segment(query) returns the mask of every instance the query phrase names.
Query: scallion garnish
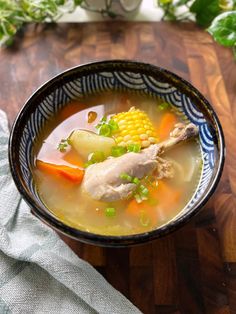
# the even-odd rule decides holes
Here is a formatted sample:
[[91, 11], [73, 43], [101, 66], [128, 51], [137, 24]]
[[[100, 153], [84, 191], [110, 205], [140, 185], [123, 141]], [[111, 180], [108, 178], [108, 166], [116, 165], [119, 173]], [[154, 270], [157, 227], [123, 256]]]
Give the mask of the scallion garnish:
[[147, 187], [141, 183], [140, 179], [136, 177], [133, 177], [126, 173], [119, 174], [121, 179], [126, 181], [132, 183], [136, 184], [137, 186], [134, 193], [134, 197], [138, 203], [140, 203], [144, 200], [147, 200], [149, 195], [149, 191]]
[[118, 157], [124, 155], [126, 152], [126, 148], [122, 146], [113, 146], [111, 149], [111, 156], [116, 157]]
[[115, 131], [119, 129], [118, 123], [116, 122], [112, 119], [110, 119], [108, 123], [112, 131]]
[[122, 173], [120, 176], [121, 179], [124, 180], [129, 181], [127, 182], [132, 182], [133, 180], [133, 178], [129, 175], [126, 173]]
[[147, 227], [150, 223], [150, 219], [145, 211], [141, 211], [140, 220], [140, 222], [142, 226]]
[[129, 144], [127, 147], [127, 152], [132, 152], [139, 153], [141, 150], [141, 145], [139, 144]]
[[108, 137], [111, 135], [111, 128], [108, 126], [110, 125], [104, 124], [99, 128], [99, 135], [105, 136]]
[[68, 139], [62, 139], [58, 145], [57, 148], [60, 152], [65, 152], [69, 144]]
[[168, 109], [170, 105], [168, 104], [170, 103], [165, 102], [161, 103], [158, 107], [160, 110], [164, 110]]
[[149, 192], [147, 188], [143, 185], [140, 185], [138, 189], [140, 194], [140, 195], [145, 197], [148, 196]]
[[108, 122], [106, 116], [104, 116], [95, 127], [99, 130], [98, 133], [103, 136], [109, 137], [113, 134], [112, 133], [119, 129], [118, 123], [111, 119]]
[[116, 213], [116, 212], [115, 208], [111, 207], [107, 207], [105, 210], [105, 215], [108, 217], [114, 217]]
[[140, 184], [140, 180], [136, 177], [134, 177], [132, 181], [133, 183], [137, 185]]
[[135, 194], [134, 197], [137, 203], [141, 203], [143, 201], [140, 196], [139, 194]]

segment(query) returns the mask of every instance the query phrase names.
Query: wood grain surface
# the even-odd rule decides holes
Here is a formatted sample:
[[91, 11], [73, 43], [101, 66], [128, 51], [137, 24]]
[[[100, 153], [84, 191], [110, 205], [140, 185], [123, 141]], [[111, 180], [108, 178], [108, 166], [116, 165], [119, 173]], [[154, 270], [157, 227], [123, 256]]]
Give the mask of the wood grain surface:
[[95, 266], [113, 286], [125, 295], [143, 312], [148, 314], [157, 313], [163, 314], [170, 313], [206, 313], [223, 314], [236, 313], [236, 145], [236, 64], [233, 60], [231, 51], [215, 44], [207, 33], [191, 24], [176, 25], [167, 23], [127, 22], [102, 22], [85, 24], [61, 24], [57, 27], [52, 25], [36, 30], [32, 27], [28, 27], [24, 38], [19, 36], [13, 48], [0, 51], [0, 108], [7, 112], [11, 123], [27, 98], [40, 84], [66, 68], [91, 61], [115, 58], [139, 60], [159, 65], [177, 73], [193, 83], [210, 101], [218, 114], [224, 130], [226, 140], [227, 154], [224, 172], [217, 190], [205, 207], [199, 214], [180, 230], [166, 237], [144, 245], [127, 249], [101, 248], [80, 243], [63, 236], [64, 241], [73, 249], [75, 253]]

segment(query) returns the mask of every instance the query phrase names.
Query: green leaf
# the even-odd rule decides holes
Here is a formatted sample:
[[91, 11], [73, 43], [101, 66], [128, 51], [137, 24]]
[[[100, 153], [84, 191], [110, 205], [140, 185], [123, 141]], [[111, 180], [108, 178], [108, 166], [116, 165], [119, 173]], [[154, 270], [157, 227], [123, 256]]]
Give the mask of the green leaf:
[[160, 0], [160, 3], [163, 4], [168, 4], [173, 2], [173, 0]]
[[199, 25], [204, 27], [208, 27], [212, 21], [216, 16], [222, 12], [222, 10], [220, 6], [219, 0], [195, 0], [191, 6], [190, 11], [196, 15], [196, 21]]
[[112, 18], [116, 18], [117, 16], [118, 15], [114, 12], [109, 10], [106, 12], [109, 17]]
[[82, 4], [83, 0], [74, 0], [75, 7], [76, 6], [80, 6]]
[[213, 37], [215, 41], [224, 46], [231, 47], [236, 45], [236, 11], [232, 11], [228, 12], [225, 12], [221, 14], [215, 18], [210, 26], [207, 30]]

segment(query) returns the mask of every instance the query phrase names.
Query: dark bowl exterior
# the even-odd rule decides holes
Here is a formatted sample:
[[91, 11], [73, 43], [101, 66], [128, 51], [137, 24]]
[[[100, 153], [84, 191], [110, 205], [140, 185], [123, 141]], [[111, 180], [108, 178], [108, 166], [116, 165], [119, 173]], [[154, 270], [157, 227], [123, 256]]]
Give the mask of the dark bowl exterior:
[[[225, 146], [223, 132], [218, 117], [209, 103], [198, 90], [185, 80], [173, 73], [162, 68], [141, 62], [118, 60], [104, 61], [91, 63], [72, 68], [54, 77], [39, 88], [26, 102], [17, 117], [12, 128], [9, 141], [9, 159], [11, 172], [16, 185], [22, 196], [32, 209], [33, 213], [46, 224], [58, 231], [74, 239], [84, 242], [97, 245], [111, 247], [123, 247], [140, 244], [147, 242], [168, 234], [178, 229], [191, 219], [199, 211], [212, 195], [216, 188], [221, 176], [223, 170], [225, 155]], [[59, 87], [66, 82], [69, 82], [79, 75], [89, 74], [98, 71], [132, 71], [135, 73], [150, 73], [162, 81], [167, 81], [176, 88], [180, 93], [184, 93], [194, 101], [200, 109], [204, 116], [211, 126], [217, 151], [217, 161], [214, 170], [214, 174], [205, 192], [197, 202], [182, 215], [171, 221], [169, 223], [149, 232], [134, 235], [124, 236], [106, 236], [94, 234], [76, 229], [64, 224], [38, 203], [38, 199], [34, 195], [22, 174], [18, 149], [23, 130], [30, 116], [36, 109], [41, 100], [54, 89]]]

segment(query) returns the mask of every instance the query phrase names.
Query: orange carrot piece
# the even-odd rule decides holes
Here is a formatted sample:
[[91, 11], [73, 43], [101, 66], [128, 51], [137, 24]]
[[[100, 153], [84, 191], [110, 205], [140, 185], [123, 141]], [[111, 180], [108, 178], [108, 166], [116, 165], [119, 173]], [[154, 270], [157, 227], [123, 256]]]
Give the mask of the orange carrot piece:
[[149, 201], [144, 201], [140, 203], [137, 203], [135, 199], [134, 199], [130, 201], [126, 209], [126, 213], [131, 216], [139, 218], [141, 218], [142, 214], [146, 215], [145, 216], [145, 217], [149, 218], [153, 226], [154, 225], [157, 223], [157, 214], [155, 208], [155, 206], [151, 206], [148, 202]]
[[56, 176], [58, 175], [63, 177], [68, 180], [69, 180], [74, 183], [81, 183], [82, 180], [84, 175], [84, 170], [83, 170], [79, 168], [73, 168], [68, 166], [62, 165], [58, 165], [44, 162], [40, 160], [37, 160], [36, 163], [37, 168], [43, 172], [47, 173], [48, 174]]
[[179, 201], [182, 193], [181, 194], [181, 190], [178, 189], [176, 190], [171, 187], [165, 182], [163, 180], [159, 180], [161, 181], [158, 181], [158, 186], [156, 192], [158, 196], [159, 201], [165, 200], [163, 201], [164, 205], [165, 203], [168, 204], [166, 205], [175, 203]]
[[139, 211], [141, 208], [141, 204], [143, 203], [136, 203], [138, 202], [134, 199], [132, 199], [129, 203], [126, 209], [126, 211], [129, 215], [134, 216], [139, 216]]
[[174, 127], [174, 126], [177, 122], [177, 120], [176, 116], [172, 113], [168, 112], [163, 117], [160, 123], [160, 125], [158, 131], [157, 129], [160, 140], [164, 140], [168, 138], [170, 133]]
[[[176, 203], [178, 203], [182, 194], [181, 190], [177, 189], [177, 190], [174, 189], [162, 180], [160, 180], [157, 187], [149, 187], [149, 195], [148, 200], [144, 201], [138, 204], [134, 198], [129, 203], [126, 209], [126, 213], [134, 217], [140, 217], [141, 212], [144, 212], [145, 214], [150, 220], [154, 226], [157, 222], [157, 218], [158, 212], [155, 208], [160, 204], [166, 212]], [[152, 205], [151, 202], [152, 200], [158, 204]]]

